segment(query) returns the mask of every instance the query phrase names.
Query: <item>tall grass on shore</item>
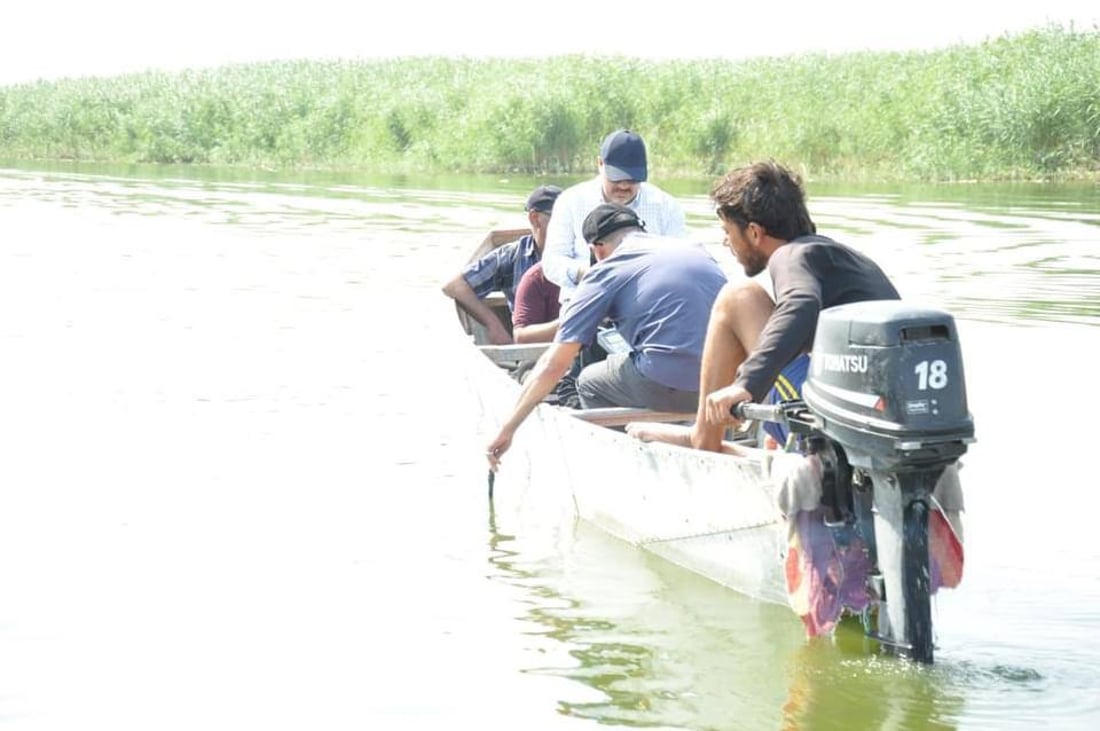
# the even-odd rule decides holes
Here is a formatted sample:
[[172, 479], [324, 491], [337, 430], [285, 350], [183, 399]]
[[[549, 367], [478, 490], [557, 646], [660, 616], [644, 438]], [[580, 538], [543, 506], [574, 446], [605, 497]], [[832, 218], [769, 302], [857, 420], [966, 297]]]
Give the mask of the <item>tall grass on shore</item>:
[[623, 125], [640, 131], [649, 143], [653, 169], [664, 177], [712, 175], [735, 163], [766, 156], [781, 159], [820, 179], [944, 180], [1091, 177], [1100, 171], [1100, 31], [1053, 26], [972, 45], [925, 52], [869, 52], [731, 60], [651, 60], [573, 56], [535, 60], [419, 58], [366, 61], [303, 61], [269, 62], [207, 70], [48, 81], [0, 88], [0, 158], [368, 169], [376, 172], [577, 173], [592, 171], [600, 138]]

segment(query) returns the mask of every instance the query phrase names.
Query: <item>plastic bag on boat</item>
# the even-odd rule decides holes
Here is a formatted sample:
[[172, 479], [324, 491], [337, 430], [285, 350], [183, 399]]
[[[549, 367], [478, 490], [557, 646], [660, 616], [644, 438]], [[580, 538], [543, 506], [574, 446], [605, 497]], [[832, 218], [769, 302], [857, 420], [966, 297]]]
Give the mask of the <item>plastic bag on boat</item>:
[[[792, 516], [801, 511], [813, 510], [819, 506], [822, 498], [823, 468], [819, 458], [815, 455], [784, 454], [775, 454], [772, 460], [771, 476], [780, 485], [776, 496], [776, 504], [782, 515], [786, 517]], [[794, 528], [794, 524], [788, 521], [789, 537]]]

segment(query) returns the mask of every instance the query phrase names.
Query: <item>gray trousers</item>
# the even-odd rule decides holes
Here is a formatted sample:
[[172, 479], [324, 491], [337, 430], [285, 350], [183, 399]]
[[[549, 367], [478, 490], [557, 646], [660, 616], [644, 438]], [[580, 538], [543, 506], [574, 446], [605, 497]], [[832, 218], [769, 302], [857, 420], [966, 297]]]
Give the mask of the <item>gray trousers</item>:
[[636, 367], [628, 353], [614, 353], [608, 355], [605, 360], [586, 366], [580, 373], [577, 380], [577, 389], [583, 408], [624, 407], [645, 408], [654, 410], [692, 412], [696, 411], [698, 400], [698, 391], [684, 391], [663, 385], [646, 378]]

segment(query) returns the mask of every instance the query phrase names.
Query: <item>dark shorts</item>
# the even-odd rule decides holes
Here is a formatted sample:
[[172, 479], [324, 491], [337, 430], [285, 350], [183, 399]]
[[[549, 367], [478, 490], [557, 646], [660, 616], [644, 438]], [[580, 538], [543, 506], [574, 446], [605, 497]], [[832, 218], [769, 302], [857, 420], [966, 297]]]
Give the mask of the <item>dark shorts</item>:
[[[808, 354], [802, 354], [788, 364], [781, 372], [763, 403], [770, 404], [775, 404], [788, 401], [801, 399], [801, 392], [802, 386], [808, 374], [810, 358]], [[771, 422], [765, 422], [762, 427], [781, 447], [786, 442], [788, 430], [784, 425]]]

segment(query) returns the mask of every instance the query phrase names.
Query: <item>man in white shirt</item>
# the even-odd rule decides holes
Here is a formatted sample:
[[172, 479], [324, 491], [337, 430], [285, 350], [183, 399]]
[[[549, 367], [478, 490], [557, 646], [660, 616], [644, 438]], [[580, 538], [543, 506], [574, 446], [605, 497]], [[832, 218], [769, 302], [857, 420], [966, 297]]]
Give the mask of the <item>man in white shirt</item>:
[[560, 299], [563, 305], [571, 299], [576, 286], [590, 266], [590, 251], [582, 230], [585, 217], [601, 203], [616, 203], [625, 205], [635, 211], [649, 233], [664, 236], [685, 237], [687, 232], [682, 207], [677, 200], [656, 186], [647, 182], [647, 159], [645, 143], [639, 135], [627, 129], [618, 129], [604, 139], [597, 162], [598, 172], [595, 178], [572, 186], [563, 191], [556, 200], [548, 227], [543, 255], [543, 269], [545, 277], [560, 287]]

